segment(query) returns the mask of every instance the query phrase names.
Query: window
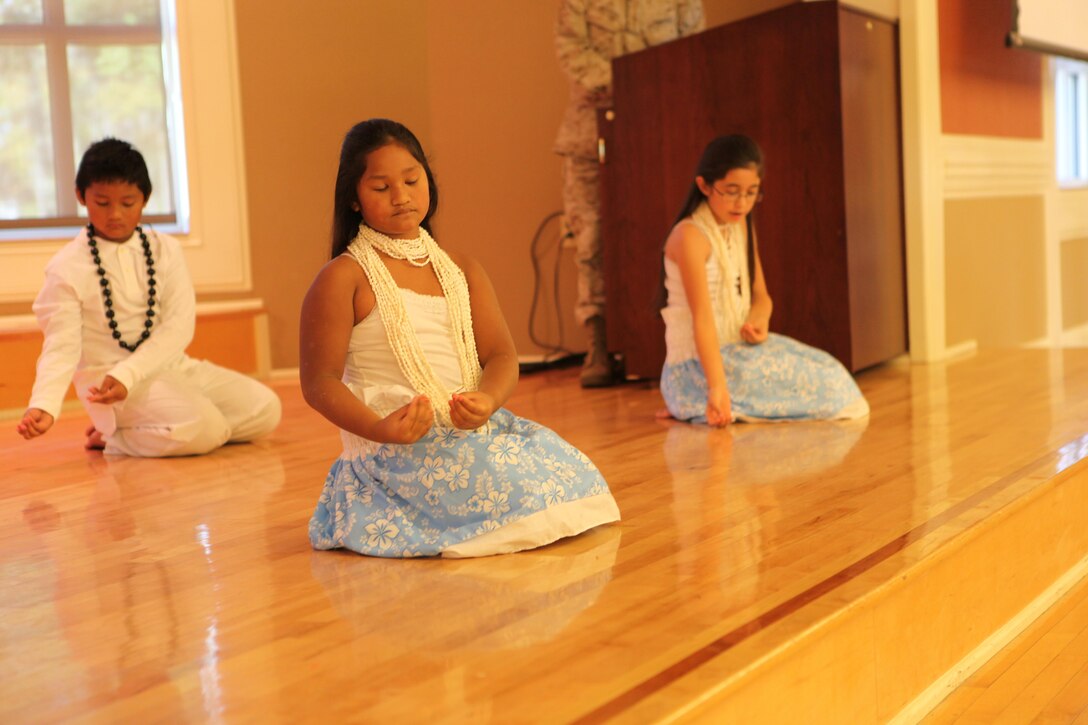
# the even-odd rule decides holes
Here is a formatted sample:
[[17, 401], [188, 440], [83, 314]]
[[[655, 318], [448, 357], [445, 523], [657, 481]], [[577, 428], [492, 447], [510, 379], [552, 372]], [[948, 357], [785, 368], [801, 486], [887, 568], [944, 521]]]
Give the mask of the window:
[[144, 218], [185, 230], [187, 226], [187, 198], [173, 0], [0, 0], [0, 163], [0, 238], [14, 239], [42, 235], [43, 231], [80, 226], [85, 215], [73, 193], [75, 170], [84, 149], [94, 141], [110, 135], [132, 142], [147, 160], [154, 189]]
[[1057, 174], [1059, 184], [1063, 186], [1077, 186], [1088, 185], [1088, 63], [1059, 58], [1055, 60], [1055, 99]]

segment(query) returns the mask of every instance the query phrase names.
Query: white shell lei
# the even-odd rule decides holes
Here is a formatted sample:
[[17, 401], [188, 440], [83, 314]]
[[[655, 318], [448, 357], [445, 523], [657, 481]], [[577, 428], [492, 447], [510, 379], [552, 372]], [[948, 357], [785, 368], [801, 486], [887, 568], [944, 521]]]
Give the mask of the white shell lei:
[[[691, 218], [708, 239], [721, 273], [721, 285], [719, 289], [719, 302], [722, 318], [720, 322], [724, 327], [719, 333], [728, 332], [727, 339], [733, 339], [745, 322], [751, 306], [751, 289], [749, 277], [746, 246], [743, 241], [739, 223], [721, 226], [710, 209], [708, 203], [704, 201], [697, 208]], [[739, 279], [740, 289], [736, 289], [735, 282]]]
[[423, 266], [430, 261], [446, 300], [450, 318], [450, 331], [458, 355], [464, 388], [471, 391], [477, 390], [482, 374], [474, 336], [468, 286], [463, 272], [423, 228], [419, 238], [412, 240], [395, 240], [361, 223], [357, 236], [346, 250], [361, 266], [371, 285], [389, 342], [400, 369], [413, 388], [430, 399], [438, 425], [453, 427], [449, 406], [452, 391], [446, 389], [425, 357], [408, 315], [398, 287], [376, 249], [396, 259], [405, 259], [415, 266]]

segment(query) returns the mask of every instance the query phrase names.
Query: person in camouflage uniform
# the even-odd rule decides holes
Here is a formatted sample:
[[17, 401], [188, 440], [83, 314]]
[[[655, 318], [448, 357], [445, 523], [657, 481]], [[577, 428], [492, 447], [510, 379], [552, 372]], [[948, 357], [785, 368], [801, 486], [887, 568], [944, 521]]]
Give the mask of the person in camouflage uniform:
[[611, 59], [698, 32], [706, 26], [702, 0], [562, 0], [557, 24], [556, 43], [559, 63], [571, 82], [570, 99], [553, 149], [563, 157], [563, 205], [567, 234], [575, 240], [578, 275], [578, 300], [575, 312], [577, 321], [587, 329], [588, 350], [581, 374], [582, 387], [606, 386], [613, 382], [612, 368], [606, 345], [604, 315], [604, 283], [601, 269], [596, 110], [611, 105]]

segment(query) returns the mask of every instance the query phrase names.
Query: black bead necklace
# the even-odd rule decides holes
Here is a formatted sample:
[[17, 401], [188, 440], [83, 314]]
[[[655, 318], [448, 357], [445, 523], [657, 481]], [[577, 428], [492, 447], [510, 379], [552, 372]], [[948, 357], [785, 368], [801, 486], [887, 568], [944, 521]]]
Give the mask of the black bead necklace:
[[140, 226], [135, 226], [135, 231], [139, 234], [147, 266], [148, 284], [148, 307], [143, 330], [139, 339], [135, 343], [130, 344], [122, 340], [113, 308], [112, 291], [105, 270], [102, 266], [93, 225], [89, 224], [87, 228], [88, 232], [88, 242], [96, 269], [102, 291], [108, 324], [112, 331], [112, 336], [118, 343], [120, 347], [128, 351], [133, 352], [150, 336], [155, 314], [154, 308], [156, 303], [156, 284], [153, 257], [148, 239]]

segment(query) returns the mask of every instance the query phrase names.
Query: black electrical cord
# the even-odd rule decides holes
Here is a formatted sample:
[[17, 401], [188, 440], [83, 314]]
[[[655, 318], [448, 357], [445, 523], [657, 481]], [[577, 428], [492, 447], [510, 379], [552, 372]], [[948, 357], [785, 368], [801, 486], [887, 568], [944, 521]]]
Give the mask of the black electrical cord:
[[548, 360], [554, 356], [562, 359], [576, 354], [562, 345], [563, 325], [559, 283], [562, 258], [562, 243], [569, 235], [560, 235], [556, 250], [556, 257], [553, 273], [553, 299], [558, 329], [558, 342], [554, 343], [542, 340], [536, 334], [536, 317], [540, 303], [542, 275], [540, 254], [541, 240], [544, 231], [552, 221], [562, 216], [562, 211], [555, 211], [545, 216], [538, 226], [531, 243], [530, 254], [533, 270], [534, 282], [529, 321], [529, 335], [532, 342], [544, 350], [544, 362], [539, 366], [530, 366], [535, 368], [544, 367], [557, 360]]

